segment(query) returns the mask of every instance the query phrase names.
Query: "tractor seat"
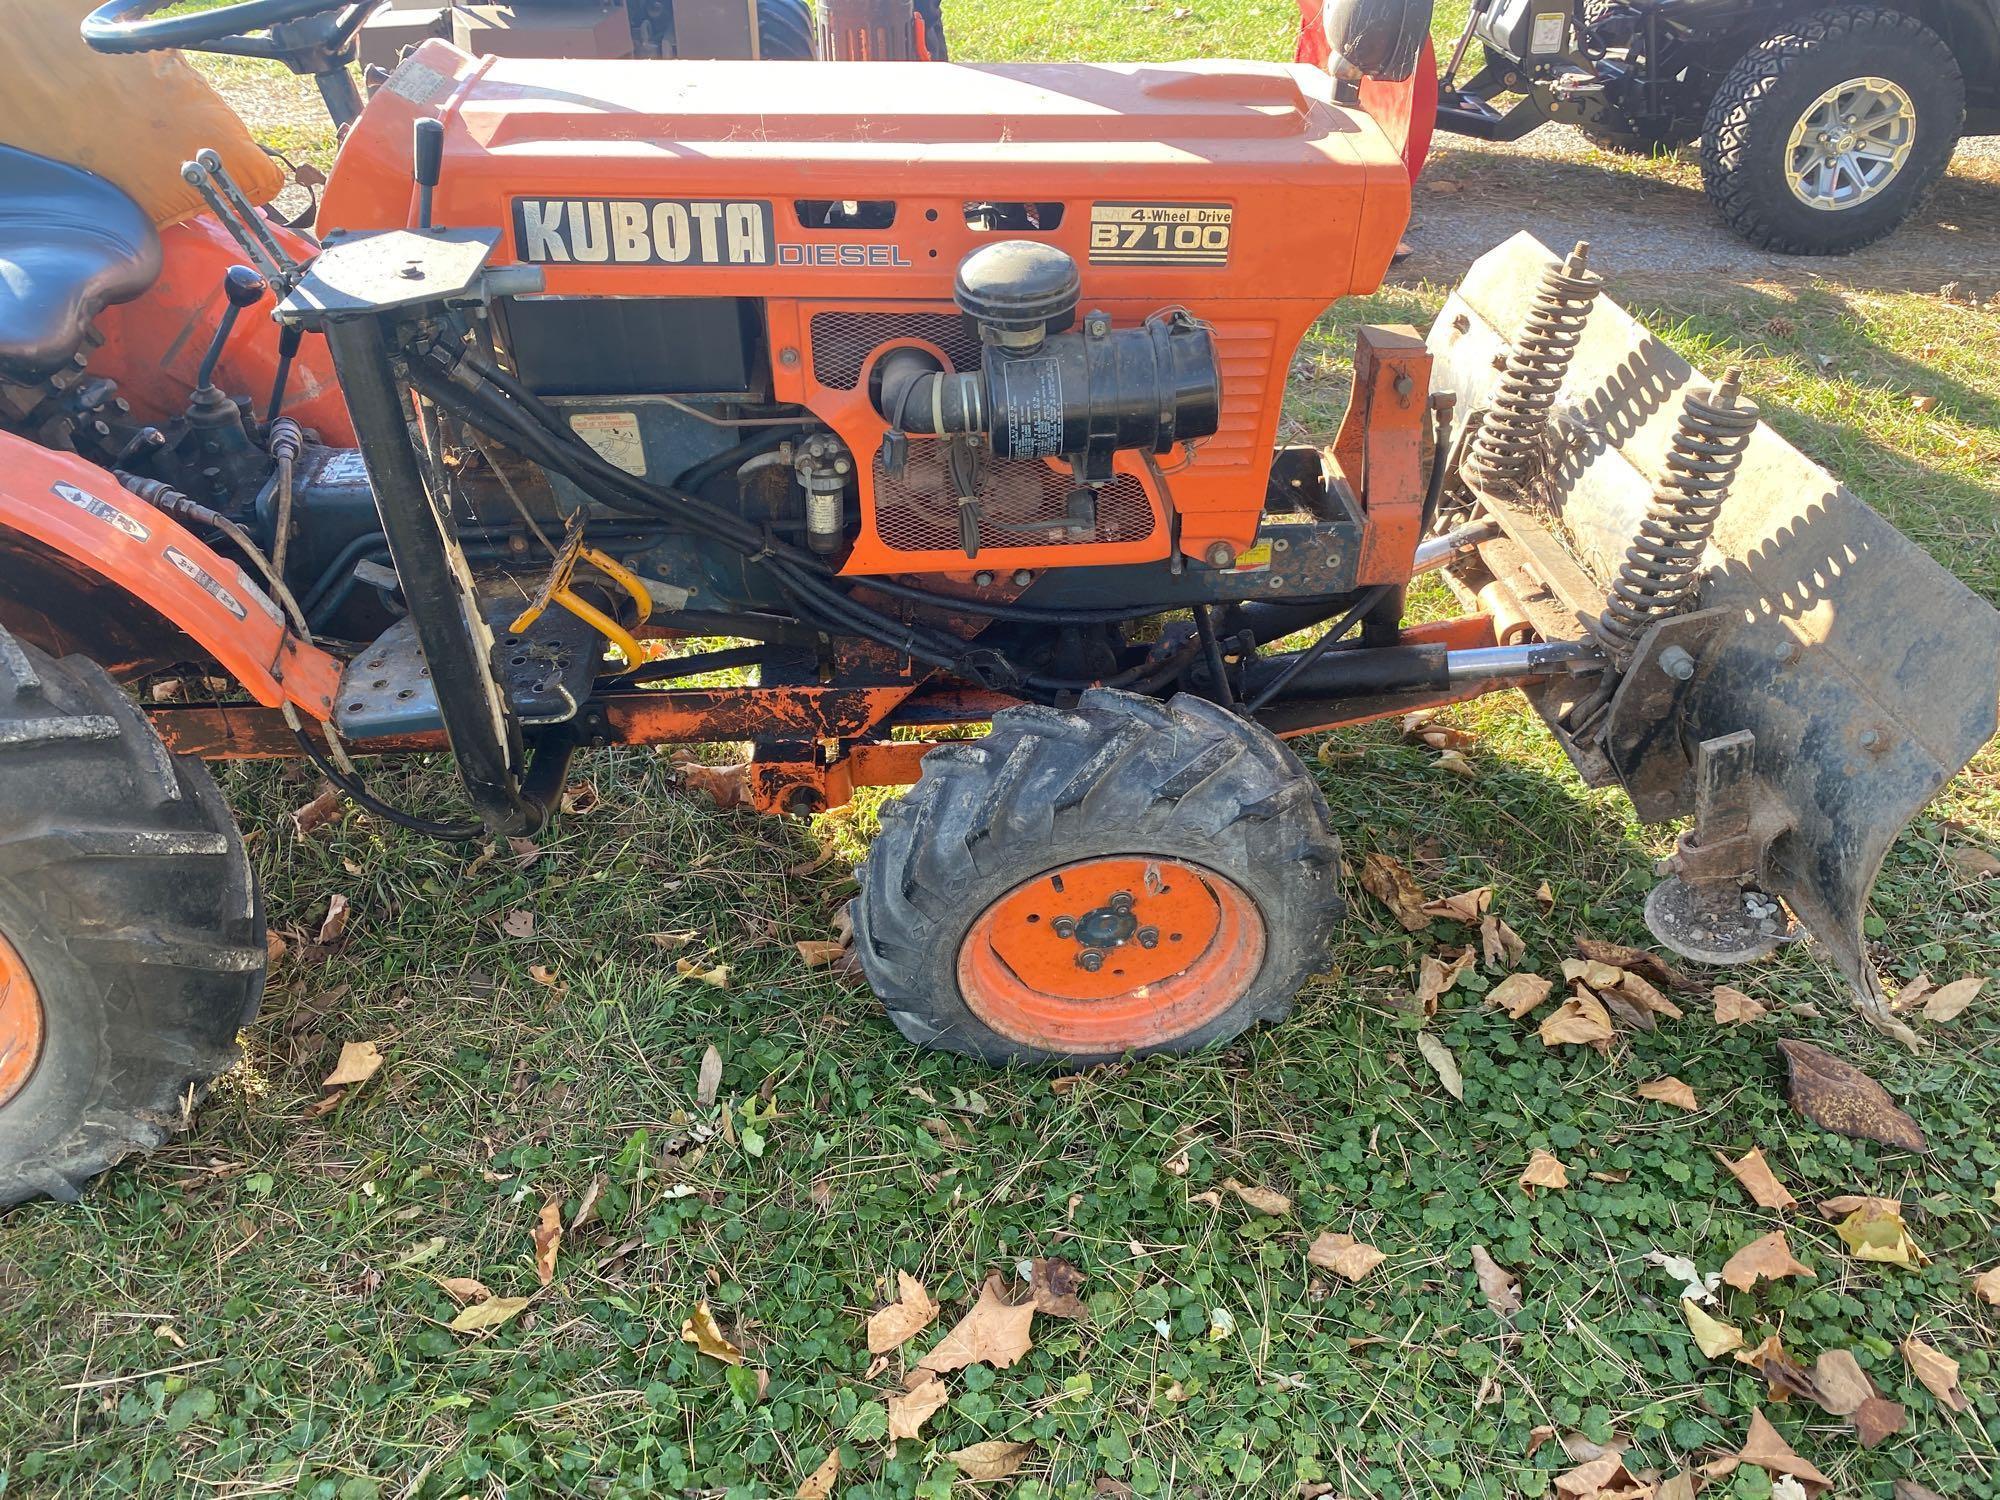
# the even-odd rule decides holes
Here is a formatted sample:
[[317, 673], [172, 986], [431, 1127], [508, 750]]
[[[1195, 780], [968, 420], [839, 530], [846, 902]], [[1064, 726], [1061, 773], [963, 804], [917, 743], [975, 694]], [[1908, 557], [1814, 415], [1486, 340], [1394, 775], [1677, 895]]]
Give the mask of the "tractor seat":
[[161, 268], [161, 241], [147, 216], [125, 192], [97, 175], [23, 150], [0, 145], [0, 380], [33, 386], [60, 370], [82, 346], [92, 318], [105, 306], [135, 298], [152, 284]]

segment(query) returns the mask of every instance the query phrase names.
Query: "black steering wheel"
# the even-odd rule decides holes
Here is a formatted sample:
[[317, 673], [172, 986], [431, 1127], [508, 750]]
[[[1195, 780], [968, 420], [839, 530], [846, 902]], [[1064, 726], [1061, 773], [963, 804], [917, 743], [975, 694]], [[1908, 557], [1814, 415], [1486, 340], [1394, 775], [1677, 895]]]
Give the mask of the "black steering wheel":
[[355, 33], [384, 0], [240, 0], [193, 14], [148, 19], [169, 0], [106, 0], [84, 19], [80, 34], [90, 48], [103, 53], [138, 53], [161, 50], [184, 49], [277, 61], [296, 73], [314, 77], [337, 126], [343, 128], [359, 114], [362, 101], [347, 66], [353, 61]]

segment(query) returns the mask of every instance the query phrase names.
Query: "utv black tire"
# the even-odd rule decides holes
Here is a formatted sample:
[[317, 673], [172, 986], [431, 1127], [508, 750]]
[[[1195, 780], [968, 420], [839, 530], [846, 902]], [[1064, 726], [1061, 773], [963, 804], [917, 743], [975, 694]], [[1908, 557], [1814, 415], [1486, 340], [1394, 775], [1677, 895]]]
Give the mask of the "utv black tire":
[[[862, 869], [854, 919], [861, 966], [901, 1033], [918, 1044], [1000, 1063], [1051, 1061], [1079, 1064], [1144, 1053], [1193, 1051], [1288, 1013], [1296, 991], [1324, 961], [1327, 942], [1344, 909], [1338, 888], [1340, 850], [1323, 797], [1304, 766], [1274, 735], [1207, 701], [1180, 695], [1167, 704], [1121, 692], [1093, 689], [1070, 711], [1027, 706], [997, 714], [989, 737], [931, 751], [917, 787], [884, 810], [883, 827]], [[1077, 1045], [996, 1023], [996, 1012], [962, 985], [971, 934], [1015, 899], [1042, 900], [1042, 881], [1087, 866], [1109, 870], [1134, 863], [1154, 871], [1199, 872], [1189, 894], [1254, 906], [1257, 922], [1240, 929], [1262, 942], [1244, 941], [1227, 985], [1201, 989], [1203, 952], [1172, 978], [1119, 993], [1118, 1002], [1141, 1013], [1131, 1035], [1113, 1045]], [[1180, 933], [1139, 928], [1139, 949], [1129, 935], [1110, 948], [1108, 964], [1171, 962]], [[1146, 1006], [1184, 980], [1205, 998], [1171, 1014], [1189, 1018], [1184, 1028]], [[1137, 920], [1172, 893], [1169, 886], [1142, 884]], [[1055, 907], [1035, 934], [1063, 934]]]
[[0, 936], [26, 971], [39, 1017], [37, 1059], [0, 1104], [0, 1208], [41, 1194], [73, 1201], [89, 1179], [126, 1156], [155, 1147], [179, 1125], [190, 1102], [237, 1059], [236, 1033], [256, 1014], [267, 966], [264, 923], [253, 874], [231, 813], [202, 763], [170, 755], [142, 713], [99, 666], [79, 656], [57, 661], [0, 631]]
[[[1935, 32], [1907, 13], [1871, 5], [1830, 7], [1801, 17], [1745, 55], [1724, 78], [1706, 114], [1701, 155], [1706, 194], [1731, 230], [1755, 246], [1787, 255], [1832, 255], [1852, 251], [1888, 235], [1910, 215], [1945, 171], [1964, 125], [1965, 84], [1951, 49]], [[1794, 195], [1787, 176], [1785, 155], [1792, 130], [1826, 91], [1850, 79], [1884, 77], [1905, 91], [1917, 112], [1911, 148], [1895, 175], [1872, 196], [1847, 208], [1817, 209]]]

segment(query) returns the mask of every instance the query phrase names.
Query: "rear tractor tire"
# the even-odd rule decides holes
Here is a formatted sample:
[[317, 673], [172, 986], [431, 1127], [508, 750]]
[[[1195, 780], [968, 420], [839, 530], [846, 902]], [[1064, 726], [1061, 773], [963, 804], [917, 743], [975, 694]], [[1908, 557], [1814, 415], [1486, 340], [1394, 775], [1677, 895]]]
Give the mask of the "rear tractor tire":
[[1091, 690], [1071, 712], [1031, 706], [1000, 713], [988, 738], [931, 751], [917, 787], [884, 810], [883, 828], [863, 868], [855, 915], [860, 964], [902, 1034], [921, 1045], [1001, 1063], [1052, 1061], [1081, 1064], [1146, 1053], [1194, 1051], [1288, 1013], [1295, 992], [1322, 963], [1343, 905], [1338, 889], [1340, 850], [1325, 803], [1306, 768], [1275, 736], [1211, 703], [1184, 695], [1166, 703], [1116, 691]]
[[264, 922], [250, 865], [232, 817], [205, 766], [169, 754], [142, 713], [100, 667], [78, 656], [57, 661], [0, 631], [0, 1208], [41, 1194], [73, 1201], [90, 1178], [128, 1155], [155, 1147], [179, 1125], [192, 1101], [237, 1058], [236, 1034], [256, 1013], [266, 969]]

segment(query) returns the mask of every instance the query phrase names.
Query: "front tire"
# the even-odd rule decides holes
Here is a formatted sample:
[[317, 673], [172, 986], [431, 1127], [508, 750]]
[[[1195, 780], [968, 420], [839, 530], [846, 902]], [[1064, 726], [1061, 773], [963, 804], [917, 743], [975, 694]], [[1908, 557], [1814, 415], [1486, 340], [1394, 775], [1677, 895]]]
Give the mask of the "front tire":
[[1938, 35], [1909, 14], [1861, 4], [1813, 12], [1747, 53], [1724, 78], [1706, 115], [1701, 165], [1709, 198], [1731, 230], [1758, 247], [1788, 255], [1843, 254], [1884, 237], [1904, 221], [1944, 173], [1964, 124], [1965, 84], [1951, 50]]
[[102, 669], [81, 657], [54, 660], [0, 631], [0, 1208], [41, 1194], [73, 1201], [90, 1178], [128, 1155], [153, 1148], [177, 1128], [192, 1100], [237, 1059], [236, 1034], [256, 1013], [266, 966], [264, 923], [251, 868], [231, 814], [204, 765], [169, 754], [144, 716]]
[[1051, 1061], [1081, 1064], [1146, 1053], [1195, 1051], [1288, 1013], [1295, 992], [1319, 966], [1343, 905], [1338, 892], [1339, 845], [1311, 774], [1274, 736], [1215, 705], [1184, 695], [1164, 704], [1126, 693], [1094, 689], [1071, 712], [1030, 706], [1000, 713], [988, 738], [930, 752], [917, 787], [885, 811], [882, 830], [862, 870], [855, 915], [860, 964], [900, 1031], [916, 1043], [1000, 1063]]

